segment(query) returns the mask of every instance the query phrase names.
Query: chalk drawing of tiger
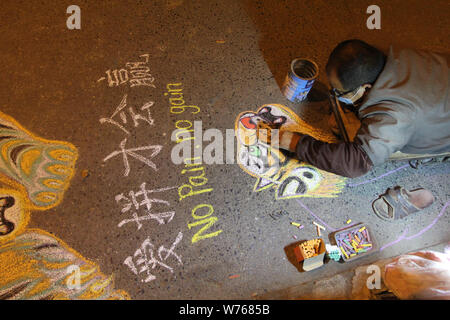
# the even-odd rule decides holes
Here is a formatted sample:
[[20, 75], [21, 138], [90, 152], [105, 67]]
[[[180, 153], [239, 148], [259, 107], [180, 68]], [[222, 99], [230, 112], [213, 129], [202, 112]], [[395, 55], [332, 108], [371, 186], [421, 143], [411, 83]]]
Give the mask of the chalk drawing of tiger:
[[257, 178], [253, 191], [258, 192], [273, 187], [276, 191], [275, 196], [277, 200], [302, 197], [337, 197], [345, 186], [345, 178], [316, 168], [306, 163], [287, 156], [281, 151], [257, 140], [257, 126], [262, 123], [271, 127], [310, 135], [321, 141], [335, 142], [336, 138], [332, 133], [314, 128], [301, 119], [287, 107], [277, 104], [267, 104], [260, 107], [256, 112], [250, 111], [242, 112], [237, 118], [235, 124], [235, 133], [237, 137], [237, 158], [239, 166], [247, 173]]

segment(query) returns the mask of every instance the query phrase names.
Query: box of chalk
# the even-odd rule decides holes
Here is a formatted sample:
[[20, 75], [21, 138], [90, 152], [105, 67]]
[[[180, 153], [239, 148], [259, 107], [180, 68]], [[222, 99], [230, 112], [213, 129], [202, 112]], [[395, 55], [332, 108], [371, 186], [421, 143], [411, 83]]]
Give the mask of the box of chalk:
[[354, 260], [367, 255], [376, 251], [376, 244], [372, 235], [368, 227], [362, 223], [340, 230], [336, 231], [334, 234], [334, 239], [341, 252], [341, 256], [345, 262]]
[[299, 263], [303, 261], [303, 271], [310, 271], [318, 268], [323, 265], [324, 261], [325, 253], [326, 253], [325, 244], [322, 238], [315, 239], [304, 241], [294, 248], [294, 252], [296, 256]]

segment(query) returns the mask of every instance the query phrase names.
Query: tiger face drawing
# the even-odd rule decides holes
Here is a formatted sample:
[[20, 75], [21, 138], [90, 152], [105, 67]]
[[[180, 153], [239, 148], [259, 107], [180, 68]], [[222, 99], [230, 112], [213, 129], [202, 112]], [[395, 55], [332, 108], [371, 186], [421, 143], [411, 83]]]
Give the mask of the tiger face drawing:
[[283, 152], [257, 140], [257, 128], [261, 125], [272, 128], [313, 135], [317, 139], [330, 142], [336, 139], [331, 133], [321, 132], [306, 123], [286, 107], [278, 104], [267, 104], [259, 108], [256, 112], [248, 111], [241, 113], [237, 118], [235, 124], [235, 133], [238, 141], [237, 158], [239, 166], [247, 173], [257, 178], [253, 191], [258, 192], [270, 188], [276, 188], [275, 199], [284, 199], [300, 197], [337, 197], [345, 185], [345, 178], [316, 168], [308, 164], [286, 156]]

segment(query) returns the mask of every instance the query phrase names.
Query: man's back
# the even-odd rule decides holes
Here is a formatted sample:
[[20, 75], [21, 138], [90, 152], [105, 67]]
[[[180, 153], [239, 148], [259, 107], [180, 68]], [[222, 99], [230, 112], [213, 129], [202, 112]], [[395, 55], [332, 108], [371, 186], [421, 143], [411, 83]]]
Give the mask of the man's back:
[[359, 110], [359, 116], [362, 122], [362, 126], [357, 137], [363, 142], [362, 147], [375, 165], [383, 162], [395, 151], [418, 154], [431, 153], [438, 153], [450, 151], [450, 123], [449, 70], [446, 56], [428, 52], [405, 49], [397, 50], [391, 47], [385, 66]]

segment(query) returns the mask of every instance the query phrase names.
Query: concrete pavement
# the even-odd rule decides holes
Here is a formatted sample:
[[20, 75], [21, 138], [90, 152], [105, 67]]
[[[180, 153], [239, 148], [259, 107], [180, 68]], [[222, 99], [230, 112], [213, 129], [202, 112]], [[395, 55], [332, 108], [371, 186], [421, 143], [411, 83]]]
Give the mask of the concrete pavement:
[[[3, 79], [0, 89], [1, 111], [17, 120], [24, 128], [43, 138], [70, 142], [79, 150], [75, 173], [60, 205], [45, 211], [33, 211], [28, 227], [42, 229], [54, 235], [99, 267], [105, 275], [114, 274], [116, 288], [125, 290], [133, 299], [245, 299], [331, 276], [377, 260], [448, 241], [450, 190], [448, 184], [450, 172], [448, 163], [434, 164], [415, 170], [402, 163], [385, 163], [361, 178], [347, 180], [347, 186], [337, 198], [301, 198], [276, 201], [273, 190], [253, 192], [254, 179], [236, 164], [196, 166], [208, 181], [203, 185], [191, 189], [198, 194], [180, 200], [179, 187], [190, 183], [193, 168], [171, 163], [171, 150], [175, 144], [170, 138], [175, 127], [201, 120], [203, 129], [233, 129], [237, 114], [271, 102], [286, 105], [310, 122], [323, 127], [327, 103], [320, 91], [327, 82], [323, 71], [329, 53], [338, 42], [350, 38], [359, 38], [382, 48], [394, 43], [448, 53], [448, 3], [444, 1], [377, 1], [382, 13], [381, 30], [368, 30], [366, 25], [368, 1], [279, 1], [169, 1], [76, 1], [81, 10], [81, 30], [68, 30], [66, 25], [68, 1], [2, 1], [0, 8], [1, 73]], [[294, 242], [316, 237], [313, 221], [319, 219], [328, 225], [326, 233], [344, 226], [347, 219], [368, 224], [376, 239], [378, 251], [371, 255], [347, 264], [331, 262], [314, 271], [301, 273], [291, 262], [286, 250]], [[436, 202], [421, 213], [393, 223], [381, 221], [372, 213], [371, 202], [395, 184], [411, 189], [423, 187], [433, 191]], [[291, 60], [303, 55], [317, 61], [321, 71], [315, 92], [307, 103], [296, 106], [285, 99], [279, 90]], [[171, 108], [170, 89], [181, 91], [186, 105], [194, 106], [183, 111]], [[133, 212], [142, 217], [150, 207], [163, 215], [133, 221]], [[139, 248], [147, 253], [145, 263], [139, 263]], [[289, 221], [299, 221], [306, 227], [298, 231]], [[145, 201], [142, 183], [152, 201]], [[115, 122], [100, 120], [114, 116]]]

